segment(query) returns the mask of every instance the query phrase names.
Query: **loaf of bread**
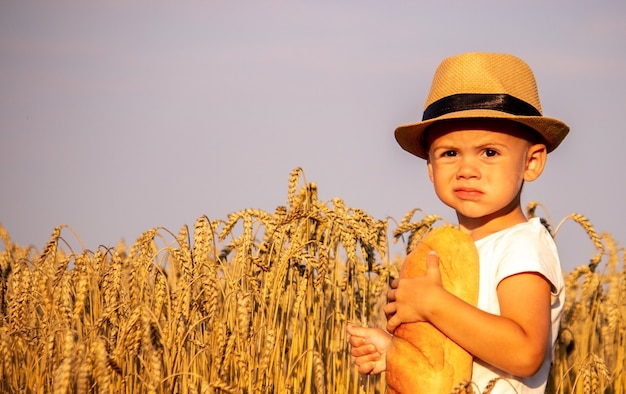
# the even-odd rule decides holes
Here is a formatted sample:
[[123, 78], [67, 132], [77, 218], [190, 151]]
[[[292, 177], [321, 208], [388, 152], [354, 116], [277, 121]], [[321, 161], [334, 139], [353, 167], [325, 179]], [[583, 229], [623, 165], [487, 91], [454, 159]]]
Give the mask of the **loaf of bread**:
[[[472, 356], [429, 323], [428, 322], [402, 324], [395, 330], [386, 361], [386, 380], [389, 393], [399, 393], [448, 394], [460, 383], [466, 380], [471, 380], [472, 368]], [[426, 274], [426, 255], [432, 250], [436, 251], [439, 257], [443, 288], [472, 305], [476, 305], [478, 297], [479, 277], [478, 253], [470, 236], [456, 228], [448, 226], [443, 226], [432, 230], [406, 258], [400, 272], [400, 277], [412, 277]]]

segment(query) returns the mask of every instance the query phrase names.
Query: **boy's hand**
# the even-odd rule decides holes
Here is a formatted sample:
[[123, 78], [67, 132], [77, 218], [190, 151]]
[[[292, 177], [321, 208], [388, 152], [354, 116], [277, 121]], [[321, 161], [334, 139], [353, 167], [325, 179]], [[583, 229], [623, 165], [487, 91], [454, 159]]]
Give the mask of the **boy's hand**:
[[349, 342], [352, 346], [350, 353], [355, 359], [355, 363], [358, 367], [358, 372], [365, 375], [382, 373], [386, 368], [386, 353], [391, 341], [391, 336], [380, 328], [360, 327], [354, 326], [349, 324], [346, 331], [350, 334]]
[[394, 280], [388, 293], [388, 303], [384, 307], [384, 311], [387, 317], [387, 329], [391, 334], [396, 330], [399, 325], [403, 323], [422, 322], [429, 320], [427, 314], [429, 310], [430, 302], [435, 302], [436, 290], [443, 290], [440, 268], [439, 267], [439, 258], [435, 252], [431, 251], [426, 258], [426, 271], [425, 275], [408, 278], [398, 278]]

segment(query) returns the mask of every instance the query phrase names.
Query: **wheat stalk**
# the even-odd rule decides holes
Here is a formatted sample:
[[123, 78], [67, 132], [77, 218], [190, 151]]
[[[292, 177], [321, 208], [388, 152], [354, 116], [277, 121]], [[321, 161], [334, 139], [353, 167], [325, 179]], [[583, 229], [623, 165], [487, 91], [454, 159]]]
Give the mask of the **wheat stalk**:
[[554, 232], [555, 236], [564, 222], [568, 220], [572, 220], [579, 224], [585, 231], [589, 237], [595, 247], [598, 253], [590, 259], [590, 266], [593, 270], [598, 265], [605, 250], [604, 246], [599, 235], [598, 235], [590, 221], [583, 215], [577, 213], [573, 213], [564, 218], [557, 226]]

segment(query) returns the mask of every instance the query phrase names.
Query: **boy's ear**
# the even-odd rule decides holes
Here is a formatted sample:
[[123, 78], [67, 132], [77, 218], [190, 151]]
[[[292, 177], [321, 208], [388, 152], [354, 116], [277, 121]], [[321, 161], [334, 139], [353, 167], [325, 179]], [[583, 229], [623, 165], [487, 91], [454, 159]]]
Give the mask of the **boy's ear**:
[[430, 160], [431, 159], [427, 159], [426, 163], [427, 161], [428, 174], [430, 181], [434, 183], [433, 171], [432, 164]]
[[524, 181], [533, 181], [539, 177], [542, 173], [545, 167], [547, 159], [547, 147], [543, 144], [535, 144], [531, 145], [527, 152], [526, 163], [526, 168], [524, 174]]

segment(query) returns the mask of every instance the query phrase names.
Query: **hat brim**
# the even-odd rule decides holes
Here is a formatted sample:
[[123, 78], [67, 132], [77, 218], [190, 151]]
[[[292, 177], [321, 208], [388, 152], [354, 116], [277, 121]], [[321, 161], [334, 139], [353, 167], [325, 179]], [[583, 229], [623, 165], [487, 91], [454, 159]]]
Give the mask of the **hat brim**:
[[439, 117], [415, 123], [398, 126], [394, 132], [396, 140], [403, 149], [421, 158], [428, 159], [428, 152], [427, 147], [423, 146], [422, 140], [422, 136], [425, 130], [431, 125], [438, 122], [455, 119], [502, 119], [509, 120], [523, 124], [537, 131], [544, 139], [546, 144], [547, 152], [550, 152], [557, 148], [569, 132], [569, 126], [560, 120], [543, 116], [517, 116], [502, 112], [491, 110], [475, 110], [460, 111], [440, 116]]

